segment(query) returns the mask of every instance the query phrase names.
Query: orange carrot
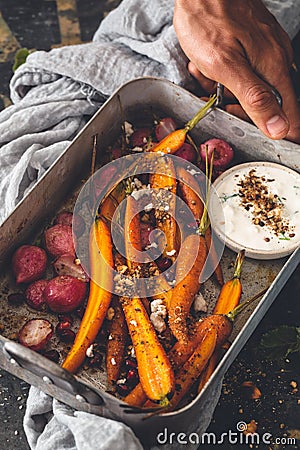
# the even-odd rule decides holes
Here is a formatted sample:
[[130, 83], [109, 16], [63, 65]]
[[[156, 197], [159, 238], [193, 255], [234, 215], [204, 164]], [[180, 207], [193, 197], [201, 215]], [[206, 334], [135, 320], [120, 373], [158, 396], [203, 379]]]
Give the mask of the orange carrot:
[[[169, 310], [169, 325], [172, 332], [179, 342], [188, 342], [189, 338], [188, 334], [187, 319], [194, 297], [199, 290], [200, 286], [199, 278], [206, 261], [207, 255], [207, 248], [205, 239], [203, 235], [192, 234], [192, 235], [187, 236], [182, 245], [176, 263], [176, 275], [175, 279], [179, 280], [172, 290], [172, 298]], [[190, 265], [190, 260], [194, 255], [195, 248], [198, 250], [194, 261], [189, 273], [186, 273], [186, 267]]]
[[106, 356], [106, 362], [107, 378], [110, 383], [115, 383], [119, 377], [120, 371], [122, 365], [126, 347], [126, 343], [128, 334], [125, 317], [121, 306], [117, 298], [113, 298], [112, 302], [112, 306], [114, 310], [114, 315], [110, 323], [109, 332], [109, 336], [107, 341]]
[[217, 339], [217, 331], [214, 327], [207, 331], [202, 340], [192, 355], [181, 368], [176, 376], [176, 389], [173, 397], [170, 402], [170, 409], [174, 409], [179, 403], [182, 399], [189, 391], [205, 367], [214, 351], [216, 345]]
[[[131, 298], [122, 296], [120, 299], [125, 316], [128, 328], [135, 351], [138, 366], [138, 370], [141, 384], [146, 394], [152, 401], [158, 402], [163, 406], [169, 403], [168, 397], [174, 392], [174, 374], [172, 368], [165, 351], [159, 341], [154, 328], [152, 324], [141, 299], [135, 296]], [[139, 217], [137, 213], [135, 199], [130, 195], [127, 199], [125, 215], [125, 248], [126, 252], [127, 266], [133, 271], [134, 276], [139, 266], [136, 262], [137, 258], [136, 252], [140, 248], [139, 223]]]
[[[205, 335], [212, 329], [217, 330], [217, 336], [215, 346], [215, 350], [212, 356], [217, 355], [220, 349], [228, 340], [231, 334], [234, 321], [239, 314], [243, 310], [254, 301], [265, 293], [267, 289], [265, 289], [245, 302], [237, 306], [227, 314], [213, 314], [195, 323], [190, 342], [185, 343], [177, 342], [168, 353], [168, 357], [172, 364], [175, 374], [182, 367], [195, 351], [202, 341]], [[124, 398], [124, 401], [131, 405], [138, 406], [142, 406], [147, 401], [147, 397], [140, 383]], [[146, 406], [151, 406], [147, 402]], [[201, 374], [200, 383], [201, 383], [202, 376]], [[205, 378], [205, 382], [209, 378]]]
[[62, 366], [65, 369], [73, 373], [78, 369], [85, 359], [87, 349], [94, 341], [101, 327], [111, 300], [111, 294], [113, 282], [112, 277], [113, 258], [112, 251], [112, 245], [110, 233], [105, 223], [102, 219], [97, 219], [92, 227], [90, 235], [90, 266], [91, 272], [90, 291], [86, 309], [79, 328], [75, 341]]
[[233, 278], [225, 283], [222, 287], [218, 297], [217, 302], [214, 309], [214, 314], [226, 314], [238, 305], [242, 292], [242, 287], [240, 279], [242, 266], [244, 259], [245, 251], [243, 250], [238, 253], [235, 263], [234, 272]]
[[[170, 157], [166, 155], [158, 158], [156, 166], [157, 173], [152, 173], [149, 180], [151, 188], [155, 189], [157, 199], [159, 199], [160, 207], [155, 209], [155, 214], [157, 227], [165, 233], [165, 247], [163, 250], [163, 257], [169, 257], [173, 260], [175, 259], [175, 255], [178, 249], [175, 214], [176, 212], [176, 191], [177, 187], [176, 174], [173, 162]], [[163, 171], [165, 174], [158, 173]]]
[[198, 112], [185, 126], [183, 129], [176, 130], [172, 132], [163, 139], [155, 146], [150, 150], [153, 152], [171, 153], [175, 153], [184, 143], [188, 132], [192, 130], [196, 125], [206, 114], [216, 101], [216, 96], [214, 95]]
[[153, 401], [160, 403], [161, 407], [167, 405], [169, 401], [167, 397], [171, 396], [174, 390], [174, 374], [169, 360], [164, 350], [159, 341], [155, 331], [141, 300], [136, 297], [131, 298], [125, 297], [120, 297], [121, 302], [134, 348], [137, 361], [139, 377], [141, 385], [147, 397]]
[[202, 194], [199, 185], [192, 174], [188, 172], [185, 168], [178, 166], [176, 170], [179, 181], [179, 187], [182, 198], [190, 209], [194, 216], [196, 220], [200, 220], [203, 214], [204, 206], [202, 199]]
[[110, 221], [112, 221], [113, 216], [118, 206], [125, 197], [125, 191], [121, 183], [120, 182], [113, 190], [103, 201], [99, 209], [99, 215]]
[[139, 262], [139, 252], [142, 252], [141, 240], [140, 231], [140, 221], [137, 202], [133, 196], [129, 195], [126, 200], [126, 208], [124, 224], [125, 232], [125, 237], [124, 237], [127, 265], [130, 271], [139, 270], [142, 268]]

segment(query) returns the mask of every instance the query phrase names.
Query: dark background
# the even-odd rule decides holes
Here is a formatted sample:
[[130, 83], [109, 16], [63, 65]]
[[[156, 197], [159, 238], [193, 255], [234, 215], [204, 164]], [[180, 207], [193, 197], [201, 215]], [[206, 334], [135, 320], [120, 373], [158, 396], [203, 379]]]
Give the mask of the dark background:
[[[258, 425], [257, 431], [261, 434], [268, 432], [275, 437], [300, 436], [300, 395], [297, 388], [300, 383], [300, 358], [294, 354], [288, 361], [276, 362], [268, 362], [258, 346], [263, 333], [282, 324], [300, 326], [300, 272], [298, 268], [225, 377], [221, 398], [208, 431], [214, 432], [219, 436], [230, 429], [236, 432], [236, 424], [240, 421], [249, 422], [254, 419]], [[9, 105], [9, 81], [12, 75], [12, 68], [15, 52], [20, 48], [51, 50], [52, 47], [90, 41], [93, 35], [103, 17], [118, 4], [120, 0], [77, 0], [0, 0], [0, 110]], [[28, 446], [22, 427], [22, 423], [29, 386], [0, 369], [0, 449], [15, 450], [27, 450]], [[244, 381], [251, 381], [260, 389], [262, 396], [254, 401], [248, 398], [241, 386]], [[300, 34], [294, 41], [296, 63], [300, 66]], [[298, 448], [294, 446], [274, 445], [270, 448]], [[300, 87], [300, 82], [296, 79], [297, 91]], [[231, 448], [244, 448], [238, 444]], [[230, 449], [229, 443], [222, 446]]]

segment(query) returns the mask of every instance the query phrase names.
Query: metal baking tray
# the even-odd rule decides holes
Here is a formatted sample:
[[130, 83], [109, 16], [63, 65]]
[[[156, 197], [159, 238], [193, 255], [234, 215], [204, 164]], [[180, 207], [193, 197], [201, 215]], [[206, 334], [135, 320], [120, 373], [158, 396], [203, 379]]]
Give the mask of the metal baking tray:
[[[75, 377], [41, 355], [22, 346], [16, 342], [17, 331], [29, 319], [35, 317], [49, 317], [55, 325], [55, 315], [34, 311], [27, 306], [11, 307], [6, 300], [9, 293], [17, 291], [9, 270], [11, 254], [21, 244], [33, 242], [58, 211], [74, 204], [82, 183], [88, 176], [92, 158], [93, 136], [97, 135], [99, 164], [103, 164], [106, 148], [114, 142], [120, 133], [122, 118], [134, 123], [136, 118], [159, 112], [173, 117], [180, 123], [186, 123], [204, 103], [186, 90], [166, 80], [148, 77], [134, 80], [122, 86], [99, 110], [50, 169], [27, 195], [0, 227], [0, 265], [2, 269], [0, 281], [0, 323], [2, 331], [0, 338], [0, 367], [74, 408], [122, 421], [132, 427], [144, 444], [155, 445], [157, 434], [167, 428], [169, 433], [181, 431], [185, 433], [193, 432], [200, 434], [207, 428], [220, 393], [222, 378], [276, 297], [299, 263], [300, 251], [296, 250], [290, 257], [271, 261], [245, 260], [242, 276], [243, 298], [247, 299], [269, 285], [267, 293], [244, 312], [235, 324], [232, 336], [232, 344], [219, 363], [217, 368], [202, 392], [185, 406], [178, 410], [145, 419], [145, 413], [128, 414], [124, 403], [106, 391], [105, 372], [93, 369], [81, 369]], [[284, 141], [272, 141], [263, 136], [257, 128], [236, 118], [221, 110], [215, 110], [199, 123], [192, 133], [193, 138], [200, 143], [211, 136], [225, 139], [236, 148], [236, 162], [262, 160], [279, 162], [300, 172], [300, 146]], [[213, 309], [219, 290], [214, 281], [209, 280], [205, 283], [203, 294], [209, 304], [209, 312]], [[232, 264], [236, 255], [226, 248], [221, 262], [226, 280], [232, 277]], [[56, 344], [63, 356], [68, 350], [53, 337], [52, 348]], [[119, 112], [122, 104], [123, 115]]]

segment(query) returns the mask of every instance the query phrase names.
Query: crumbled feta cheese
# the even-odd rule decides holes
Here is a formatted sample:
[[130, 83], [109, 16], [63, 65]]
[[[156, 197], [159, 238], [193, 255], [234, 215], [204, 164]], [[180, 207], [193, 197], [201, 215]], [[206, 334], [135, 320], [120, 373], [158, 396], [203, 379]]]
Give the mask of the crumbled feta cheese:
[[174, 249], [170, 251], [168, 251], [166, 252], [167, 256], [174, 256], [176, 254], [176, 250]]
[[208, 308], [207, 309], [207, 304], [202, 294], [200, 292], [195, 296], [193, 305], [194, 307], [195, 312], [207, 312]]
[[145, 247], [145, 250], [148, 250], [152, 248], [158, 248], [158, 244], [155, 242], [153, 242], [151, 243]]
[[79, 258], [75, 258], [74, 262], [76, 265], [80, 265], [81, 263], [81, 262]]
[[133, 152], [143, 152], [143, 148], [138, 146], [136, 146], [130, 150]]
[[92, 344], [87, 348], [86, 352], [86, 356], [89, 358], [93, 358], [94, 356], [94, 351], [93, 353], [94, 348], [94, 344]]
[[156, 313], [151, 313], [150, 318], [151, 321], [155, 329], [158, 333], [162, 333], [166, 328], [166, 325], [164, 320], [161, 316]]
[[126, 121], [124, 123], [124, 129], [126, 136], [127, 137], [131, 136], [134, 133], [133, 126], [132, 124]]
[[162, 318], [166, 318], [167, 314], [167, 309], [162, 299], [154, 299], [150, 304], [150, 308], [152, 313], [156, 313], [160, 315]]
[[194, 176], [194, 175], [199, 174], [199, 171], [196, 170], [192, 168], [191, 169], [187, 169], [187, 170], [190, 174]]
[[113, 338], [112, 334], [109, 334], [108, 339], [108, 340], [112, 340]]
[[116, 381], [117, 386], [118, 385], [125, 384], [127, 380], [125, 379], [127, 378], [122, 378], [124, 379], [120, 379]]
[[141, 190], [136, 190], [132, 191], [131, 195], [133, 196], [136, 201], [140, 200], [142, 197], [146, 195], [144, 190], [143, 189]]
[[130, 323], [131, 324], [135, 327], [137, 327], [137, 322], [135, 320], [131, 320]]
[[132, 358], [135, 358], [136, 356], [134, 347], [132, 345], [131, 351], [130, 349], [130, 354]]
[[153, 208], [153, 203], [151, 202], [144, 207], [144, 211], [148, 212], [152, 210]]

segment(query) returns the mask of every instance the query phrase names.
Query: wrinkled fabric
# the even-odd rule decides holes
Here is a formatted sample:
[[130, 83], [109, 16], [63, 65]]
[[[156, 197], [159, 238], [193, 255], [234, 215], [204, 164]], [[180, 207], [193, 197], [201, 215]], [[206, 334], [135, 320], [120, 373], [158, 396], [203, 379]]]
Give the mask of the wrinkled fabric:
[[[49, 52], [39, 51], [32, 53], [14, 75], [10, 84], [12, 105], [0, 113], [0, 224], [17, 204], [33, 187], [45, 172], [66, 149], [73, 138], [82, 128], [87, 121], [119, 86], [127, 81], [143, 76], [152, 76], [166, 78], [188, 89], [193, 89], [193, 80], [187, 70], [187, 60], [178, 43], [172, 24], [173, 0], [124, 0], [121, 5], [104, 19], [91, 42], [84, 44], [53, 49]], [[30, 447], [34, 450], [80, 450], [119, 449], [140, 450], [142, 446], [130, 428], [123, 424], [106, 418], [73, 410], [35, 388], [30, 389], [24, 421], [24, 427]], [[300, 3], [289, 0], [266, 0], [265, 2], [292, 38], [299, 31], [300, 15]], [[210, 391], [210, 398], [204, 403], [194, 424], [190, 423], [190, 431], [196, 429], [199, 434], [203, 433], [209, 424], [221, 391], [222, 380]]]

